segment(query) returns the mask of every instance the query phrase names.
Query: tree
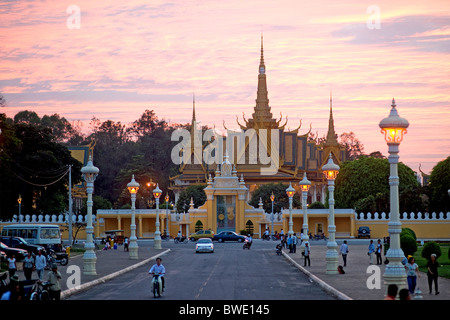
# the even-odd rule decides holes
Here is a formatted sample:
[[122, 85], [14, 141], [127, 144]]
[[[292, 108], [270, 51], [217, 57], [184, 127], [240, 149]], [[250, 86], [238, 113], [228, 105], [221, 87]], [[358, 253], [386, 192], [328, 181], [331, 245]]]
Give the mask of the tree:
[[355, 133], [351, 132], [348, 133], [344, 132], [339, 137], [339, 143], [343, 145], [345, 147], [346, 151], [346, 159], [349, 160], [353, 160], [357, 159], [362, 155], [364, 151], [364, 147], [363, 145], [357, 137], [356, 139]]
[[[366, 156], [362, 156], [355, 161], [346, 161], [341, 164], [341, 168], [335, 182], [336, 184], [335, 194], [336, 208], [354, 208], [358, 204], [360, 205], [367, 197], [365, 205], [371, 206], [375, 200], [375, 210], [379, 212], [386, 211], [389, 207], [389, 196], [390, 192], [389, 179], [390, 171], [388, 159], [371, 158]], [[400, 194], [409, 187], [418, 187], [418, 183], [413, 171], [403, 163], [399, 163], [398, 168], [400, 182], [399, 187]]]
[[450, 156], [445, 159], [439, 162], [435, 165], [430, 175], [429, 183], [431, 196], [430, 201], [430, 207], [431, 211], [440, 212], [445, 212], [450, 211], [450, 195], [447, 193], [450, 188]]
[[[15, 123], [2, 116], [1, 120], [2, 134], [1, 141], [3, 150], [0, 163], [0, 180], [1, 200], [0, 204], [2, 219], [8, 218], [17, 212], [17, 198], [20, 193], [22, 198], [22, 214], [38, 213], [59, 214], [66, 208], [68, 201], [68, 192], [67, 188], [68, 180], [68, 165], [72, 165], [72, 180], [75, 184], [81, 180], [81, 163], [73, 158], [65, 146], [57, 142], [50, 129], [43, 127], [39, 124], [21, 120]], [[28, 119], [37, 119], [30, 113], [21, 113], [27, 115]]]
[[[289, 208], [289, 199], [286, 193], [288, 185], [281, 183], [272, 183], [261, 185], [255, 190], [253, 191], [251, 199], [249, 202], [249, 204], [258, 209], [260, 197], [263, 204], [264, 211], [269, 213], [272, 212], [272, 205], [270, 197], [273, 192], [275, 198], [274, 203], [274, 213], [279, 213], [283, 209]], [[301, 201], [299, 196], [296, 192], [293, 198], [293, 208], [297, 208], [301, 207]]]
[[177, 212], [188, 212], [190, 205], [191, 197], [194, 203], [194, 208], [197, 208], [202, 205], [206, 202], [206, 195], [203, 189], [207, 186], [204, 183], [199, 185], [193, 185], [189, 186], [184, 190], [180, 194], [180, 195], [176, 204], [176, 208]]

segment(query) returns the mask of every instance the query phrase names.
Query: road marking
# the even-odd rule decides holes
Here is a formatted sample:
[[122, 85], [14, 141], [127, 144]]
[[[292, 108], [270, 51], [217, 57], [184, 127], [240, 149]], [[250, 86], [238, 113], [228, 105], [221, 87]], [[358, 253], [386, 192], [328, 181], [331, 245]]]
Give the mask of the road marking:
[[199, 299], [200, 294], [202, 293], [208, 282], [211, 278], [217, 267], [220, 263], [222, 259], [223, 255], [223, 254], [219, 256], [219, 258], [209, 274], [207, 279], [206, 280], [202, 285], [199, 290], [198, 294], [193, 298], [195, 299]]

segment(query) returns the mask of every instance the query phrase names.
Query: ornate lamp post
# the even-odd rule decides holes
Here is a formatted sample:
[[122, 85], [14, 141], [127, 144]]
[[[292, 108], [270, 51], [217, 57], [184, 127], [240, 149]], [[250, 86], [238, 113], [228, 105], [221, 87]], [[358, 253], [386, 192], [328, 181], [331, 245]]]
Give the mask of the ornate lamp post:
[[302, 200], [303, 220], [303, 224], [302, 226], [303, 230], [303, 234], [301, 239], [302, 241], [301, 247], [304, 248], [306, 243], [309, 239], [308, 233], [309, 233], [308, 219], [307, 212], [307, 196], [310, 186], [311, 188], [311, 183], [307, 178], [306, 173], [305, 171], [302, 181], [299, 182], [302, 192]]
[[390, 247], [385, 257], [390, 261], [386, 266], [384, 277], [386, 285], [395, 284], [401, 289], [406, 287], [406, 275], [404, 267], [401, 263], [404, 253], [400, 246], [400, 242], [401, 224], [399, 216], [399, 193], [398, 189], [399, 181], [398, 172], [399, 146], [410, 123], [405, 119], [400, 117], [396, 108], [395, 100], [392, 99], [391, 111], [388, 117], [380, 121], [379, 126], [384, 136], [388, 146], [390, 169], [389, 183], [390, 187], [390, 221], [388, 224], [388, 229], [390, 237]]
[[272, 207], [271, 214], [272, 230], [272, 237], [274, 234], [274, 201], [275, 197], [273, 193], [273, 191], [270, 197], [271, 203], [271, 209]]
[[131, 209], [132, 213], [131, 214], [131, 223], [130, 228], [131, 232], [129, 248], [129, 255], [130, 259], [138, 259], [138, 247], [136, 234], [135, 213], [135, 209], [136, 195], [139, 189], [140, 184], [139, 183], [135, 181], [134, 175], [133, 173], [131, 182], [127, 184], [127, 187], [131, 195], [132, 206]]
[[157, 249], [162, 249], [161, 244], [160, 228], [159, 215], [159, 199], [162, 193], [162, 192], [159, 188], [159, 187], [158, 183], [156, 187], [153, 191], [153, 194], [156, 200], [156, 221], [155, 225], [156, 227], [154, 243], [154, 248]]
[[169, 225], [168, 227], [169, 222], [169, 218], [168, 207], [169, 199], [170, 199], [168, 194], [167, 193], [165, 197], [166, 207], [166, 215], [167, 223], [165, 225], [165, 236], [168, 237], [169, 237]]
[[292, 211], [292, 207], [293, 197], [295, 193], [295, 190], [290, 183], [289, 187], [286, 190], [286, 192], [289, 198], [289, 228], [288, 235], [293, 235], [293, 228]]
[[99, 172], [99, 169], [93, 165], [92, 156], [89, 156], [89, 160], [86, 166], [81, 169], [81, 172], [85, 181], [87, 185], [87, 189], [86, 189], [88, 198], [87, 201], [87, 223], [86, 230], [87, 240], [85, 244], [85, 252], [83, 256], [84, 268], [83, 274], [87, 275], [96, 275], [96, 261], [97, 257], [94, 251], [95, 246], [93, 242], [93, 236], [92, 213], [92, 208], [93, 204], [92, 197], [94, 186], [94, 182]]
[[339, 172], [340, 167], [334, 163], [332, 158], [332, 154], [330, 152], [328, 163], [323, 166], [322, 170], [328, 182], [329, 198], [329, 217], [328, 226], [329, 238], [327, 244], [326, 260], [327, 264], [326, 271], [327, 274], [338, 274], [338, 270], [337, 270], [339, 258], [337, 250], [338, 246], [335, 240], [335, 235], [336, 231], [334, 209], [334, 189], [335, 189], [334, 185], [336, 177]]

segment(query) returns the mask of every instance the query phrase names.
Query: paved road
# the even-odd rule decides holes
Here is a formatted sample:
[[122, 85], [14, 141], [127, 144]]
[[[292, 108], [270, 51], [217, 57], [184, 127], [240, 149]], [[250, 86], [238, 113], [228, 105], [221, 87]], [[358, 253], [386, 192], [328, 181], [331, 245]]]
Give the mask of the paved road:
[[[194, 243], [173, 245], [166, 242], [165, 247], [170, 247], [171, 251], [163, 257], [163, 263], [166, 268], [166, 290], [161, 300], [309, 300], [330, 300], [334, 299], [291, 264], [283, 257], [276, 255], [273, 242], [256, 242], [251, 250], [242, 250], [242, 244], [234, 243], [215, 243], [215, 252], [211, 254], [207, 253], [195, 254]], [[150, 278], [148, 271], [153, 263], [151, 262], [119, 277], [69, 297], [69, 300], [142, 300], [153, 299], [150, 289]]]

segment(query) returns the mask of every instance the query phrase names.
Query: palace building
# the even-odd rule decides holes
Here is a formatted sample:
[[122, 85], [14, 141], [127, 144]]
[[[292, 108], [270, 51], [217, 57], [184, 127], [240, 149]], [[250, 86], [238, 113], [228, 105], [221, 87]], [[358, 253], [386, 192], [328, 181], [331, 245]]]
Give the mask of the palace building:
[[[197, 184], [207, 184], [209, 174], [214, 176], [219, 167], [225, 153], [229, 155], [229, 160], [244, 181], [249, 191], [246, 199], [250, 199], [250, 195], [259, 185], [280, 182], [287, 184], [291, 183], [295, 189], [299, 191], [298, 183], [306, 172], [308, 178], [312, 183], [308, 196], [308, 203], [320, 201], [324, 204], [325, 200], [327, 182], [322, 173], [321, 168], [327, 162], [330, 152], [335, 163], [339, 164], [345, 160], [345, 148], [338, 143], [334, 125], [331, 94], [328, 130], [325, 142], [320, 145], [308, 138], [311, 131], [300, 132], [302, 123], [294, 130], [286, 130], [287, 117], [283, 120], [282, 114], [280, 119], [275, 119], [272, 114], [268, 96], [266, 68], [264, 59], [263, 42], [261, 37], [261, 50], [257, 88], [256, 101], [251, 118], [247, 119], [243, 116], [243, 124], [235, 117], [241, 131], [237, 132], [228, 130], [224, 122], [224, 127], [228, 133], [227, 137], [223, 137], [223, 153], [218, 158], [220, 164], [208, 164], [195, 153], [194, 148], [191, 148], [191, 163], [182, 163], [179, 168], [179, 174], [170, 178], [171, 182], [171, 189], [175, 194], [175, 200], [177, 200], [180, 192], [190, 185]], [[272, 172], [268, 172], [270, 168], [269, 164], [251, 163], [252, 147], [254, 146], [265, 148], [267, 157], [271, 158]], [[193, 102], [192, 129], [196, 124], [195, 101]], [[277, 141], [273, 143], [274, 136]], [[193, 135], [190, 141], [194, 141]], [[239, 146], [239, 138], [242, 143]], [[272, 150], [273, 146], [277, 150]]]

